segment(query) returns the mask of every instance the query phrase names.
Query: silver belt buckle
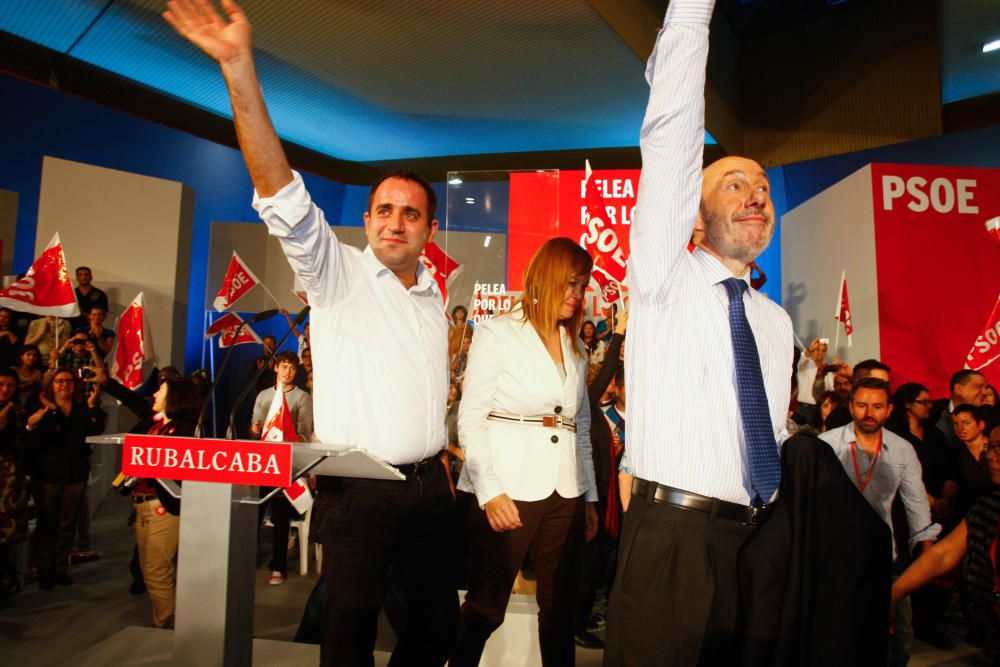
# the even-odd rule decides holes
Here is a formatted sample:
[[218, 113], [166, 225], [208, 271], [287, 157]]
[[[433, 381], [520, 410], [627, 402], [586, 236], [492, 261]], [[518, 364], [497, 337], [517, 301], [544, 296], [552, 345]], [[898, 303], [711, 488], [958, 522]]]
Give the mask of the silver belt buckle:
[[562, 428], [562, 418], [559, 416], [550, 415], [542, 416], [542, 422], [543, 426], [553, 428]]
[[746, 523], [751, 526], [756, 526], [760, 524], [765, 514], [765, 508], [759, 506], [751, 505], [747, 507]]

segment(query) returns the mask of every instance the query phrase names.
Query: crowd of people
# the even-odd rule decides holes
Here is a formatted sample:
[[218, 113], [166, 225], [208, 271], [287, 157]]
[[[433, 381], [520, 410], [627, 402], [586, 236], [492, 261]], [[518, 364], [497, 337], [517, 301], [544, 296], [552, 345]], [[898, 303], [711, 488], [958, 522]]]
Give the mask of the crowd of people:
[[[576, 646], [601, 648], [595, 628], [606, 622], [605, 665], [782, 664], [906, 665], [912, 632], [942, 649], [952, 640], [940, 631], [942, 613], [957, 598], [972, 643], [986, 644], [996, 628], [1000, 439], [996, 390], [978, 370], [955, 370], [945, 395], [934, 400], [920, 377], [895, 386], [892, 369], [880, 360], [827, 361], [828, 341], [817, 338], [804, 351], [794, 348], [790, 316], [758, 290], [766, 279], [753, 262], [770, 242], [775, 223], [767, 173], [753, 160], [730, 156], [703, 168], [704, 77], [713, 0], [672, 0], [646, 73], [652, 90], [640, 141], [644, 163], [631, 235], [628, 314], [615, 303], [589, 321], [582, 305], [594, 262], [573, 240], [556, 238], [542, 244], [527, 267], [522, 297], [511, 311], [471, 326], [461, 305], [445, 319], [439, 288], [418, 257], [438, 231], [434, 188], [416, 172], [394, 171], [372, 185], [364, 218], [367, 250], [341, 245], [286, 157], [269, 119], [254, 65], [249, 20], [233, 0], [223, 0], [224, 18], [207, 2], [170, 0], [165, 20], [219, 65], [231, 98], [240, 146], [255, 188], [253, 204], [307, 292], [312, 318], [296, 356], [266, 339], [249, 433], [267, 439], [276, 411], [287, 405], [296, 427], [281, 439], [357, 444], [398, 470], [400, 480], [318, 476], [312, 530], [324, 548], [324, 572], [306, 608], [299, 635], [319, 643], [322, 665], [371, 665], [379, 610], [391, 606], [397, 638], [393, 664], [477, 665], [491, 635], [501, 626], [518, 572], [529, 571], [536, 582], [542, 663], [573, 665]], [[140, 430], [165, 435], [189, 433], [198, 399], [195, 381], [163, 377], [149, 404], [127, 398], [102, 367], [109, 339], [103, 303], [87, 272], [77, 274], [87, 319], [72, 326], [52, 317], [31, 322], [22, 348], [14, 314], [0, 312], [0, 353], [18, 351], [0, 377], [1, 471], [28, 464], [38, 517], [35, 544], [40, 588], [72, 584], [66, 566], [87, 473], [85, 437], [103, 429], [102, 387], [136, 412]], [[137, 560], [158, 627], [170, 625], [178, 511], [153, 480], [135, 480], [129, 488], [136, 511]], [[271, 584], [285, 580], [288, 508], [272, 503]]]

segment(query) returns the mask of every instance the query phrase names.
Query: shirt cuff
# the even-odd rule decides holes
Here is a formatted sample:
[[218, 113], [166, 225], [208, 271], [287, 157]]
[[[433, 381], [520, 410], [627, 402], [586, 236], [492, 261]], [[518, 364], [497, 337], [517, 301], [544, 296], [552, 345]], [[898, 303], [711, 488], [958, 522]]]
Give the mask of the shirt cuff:
[[715, 0], [671, 0], [666, 13], [665, 24], [695, 24], [706, 25], [710, 23], [715, 3]]
[[910, 549], [914, 548], [918, 543], [926, 541], [933, 541], [937, 539], [942, 530], [942, 525], [933, 522], [932, 524], [914, 534], [910, 539]]
[[293, 180], [282, 188], [271, 197], [260, 197], [258, 191], [254, 190], [252, 205], [259, 215], [262, 221], [279, 223], [289, 228], [294, 228], [309, 212], [312, 204], [311, 199], [300, 175], [297, 171], [293, 171]]

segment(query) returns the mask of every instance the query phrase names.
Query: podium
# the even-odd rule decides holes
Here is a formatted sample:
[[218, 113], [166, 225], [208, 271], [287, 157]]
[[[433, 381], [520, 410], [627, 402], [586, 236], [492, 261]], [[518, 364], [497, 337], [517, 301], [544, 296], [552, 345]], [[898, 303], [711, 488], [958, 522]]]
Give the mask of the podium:
[[[253, 630], [258, 507], [300, 477], [311, 474], [393, 480], [406, 479], [397, 469], [356, 447], [327, 445], [320, 443], [271, 443], [260, 441], [186, 438], [125, 434], [88, 437], [88, 444], [123, 446], [123, 472], [128, 475], [156, 478], [171, 495], [182, 499], [178, 554], [175, 623], [171, 664], [186, 667], [250, 667], [253, 662], [254, 645]], [[101, 642], [110, 654], [121, 655], [124, 644], [133, 644], [128, 629]], [[278, 487], [265, 497], [258, 497], [258, 484]], [[180, 487], [174, 480], [184, 481]]]

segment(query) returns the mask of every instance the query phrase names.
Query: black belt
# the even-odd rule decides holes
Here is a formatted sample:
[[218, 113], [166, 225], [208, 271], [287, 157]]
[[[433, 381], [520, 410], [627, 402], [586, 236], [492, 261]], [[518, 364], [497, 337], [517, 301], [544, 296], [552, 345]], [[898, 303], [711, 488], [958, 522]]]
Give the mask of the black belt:
[[696, 494], [666, 486], [657, 483], [635, 478], [632, 489], [633, 495], [650, 499], [656, 503], [668, 504], [677, 507], [711, 514], [752, 526], [758, 526], [764, 523], [771, 511], [771, 505], [759, 507], [738, 504]]
[[147, 501], [158, 500], [158, 496], [155, 494], [150, 494], [146, 495], [132, 495], [132, 499], [134, 503], [139, 504], [143, 503]]
[[432, 465], [441, 465], [437, 454], [415, 463], [396, 465], [392, 466], [407, 477], [421, 475], [432, 469]]

